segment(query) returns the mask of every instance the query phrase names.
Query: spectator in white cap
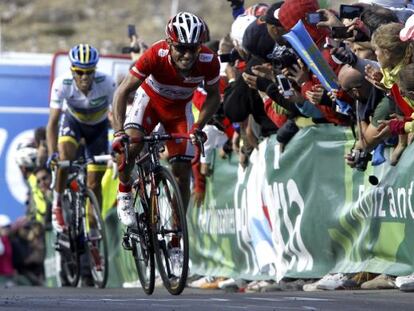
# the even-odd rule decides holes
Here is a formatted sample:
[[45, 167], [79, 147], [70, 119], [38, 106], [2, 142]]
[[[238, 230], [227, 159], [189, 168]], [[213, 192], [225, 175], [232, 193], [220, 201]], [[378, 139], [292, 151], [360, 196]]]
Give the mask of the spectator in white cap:
[[400, 32], [400, 37], [401, 41], [405, 41], [414, 40], [414, 15], [411, 15], [407, 20], [404, 27]]
[[239, 15], [233, 23], [231, 27], [230, 37], [231, 37], [233, 44], [243, 59], [247, 59], [247, 53], [242, 47], [242, 42], [245, 31], [250, 24], [255, 21], [256, 21], [256, 17], [255, 16], [242, 14], [243, 15]]

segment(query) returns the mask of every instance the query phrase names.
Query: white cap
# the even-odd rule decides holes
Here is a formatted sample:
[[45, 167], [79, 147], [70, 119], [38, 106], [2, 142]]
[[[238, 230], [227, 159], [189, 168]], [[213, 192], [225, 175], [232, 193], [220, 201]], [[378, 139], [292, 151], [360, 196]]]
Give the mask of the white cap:
[[386, 8], [405, 8], [406, 6], [406, 1], [404, 0], [374, 0], [376, 1], [370, 0], [361, 0], [357, 2], [361, 3], [374, 4], [382, 6]]
[[414, 40], [414, 15], [411, 15], [407, 20], [404, 27], [400, 32], [400, 37], [401, 41], [403, 41]]
[[11, 224], [11, 220], [10, 219], [7, 215], [3, 214], [0, 214], [0, 228], [3, 227], [9, 226]]
[[241, 14], [243, 15], [239, 15], [233, 23], [231, 27], [231, 29], [230, 36], [232, 40], [237, 42], [239, 46], [241, 46], [244, 33], [246, 29], [250, 24], [256, 20], [256, 16]]

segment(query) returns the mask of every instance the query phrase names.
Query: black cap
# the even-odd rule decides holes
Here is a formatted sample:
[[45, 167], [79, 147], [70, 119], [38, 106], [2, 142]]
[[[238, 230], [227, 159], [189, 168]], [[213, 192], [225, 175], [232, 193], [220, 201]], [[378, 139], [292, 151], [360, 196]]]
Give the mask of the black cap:
[[262, 23], [256, 21], [251, 23], [247, 28], [243, 36], [242, 45], [244, 48], [252, 54], [266, 60], [268, 54], [272, 53], [274, 45], [274, 41], [268, 33], [266, 24], [262, 22]]
[[279, 20], [274, 17], [274, 12], [282, 6], [283, 2], [275, 2], [277, 3], [272, 4], [267, 11], [264, 19], [267, 24], [276, 25], [274, 26], [282, 27], [281, 22], [280, 24]]

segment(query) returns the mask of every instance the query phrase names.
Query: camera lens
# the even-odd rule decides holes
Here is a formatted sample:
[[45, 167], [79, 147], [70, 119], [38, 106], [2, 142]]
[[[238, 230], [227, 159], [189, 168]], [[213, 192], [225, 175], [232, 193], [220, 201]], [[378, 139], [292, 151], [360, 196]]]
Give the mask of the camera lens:
[[370, 175], [368, 178], [369, 183], [374, 186], [376, 186], [380, 183], [379, 182], [378, 178], [374, 175]]

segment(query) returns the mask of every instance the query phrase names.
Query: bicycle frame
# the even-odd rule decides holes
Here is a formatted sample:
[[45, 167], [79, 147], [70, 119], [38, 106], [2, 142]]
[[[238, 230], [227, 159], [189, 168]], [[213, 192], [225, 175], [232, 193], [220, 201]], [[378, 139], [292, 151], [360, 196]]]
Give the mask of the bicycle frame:
[[[68, 160], [58, 161], [56, 168], [67, 168], [70, 170], [74, 169], [74, 172], [69, 172], [67, 180], [67, 185], [73, 190], [71, 194], [75, 194], [75, 198], [71, 198], [71, 200], [75, 199], [75, 204], [71, 204], [71, 208], [74, 209], [76, 236], [80, 236], [82, 226], [81, 228], [79, 221], [82, 218], [83, 229], [86, 229], [87, 225], [86, 220], [86, 208], [84, 204], [87, 190], [87, 166], [91, 163], [98, 162], [106, 162], [112, 158], [111, 155], [102, 155], [100, 156], [94, 156], [92, 160], [87, 160], [82, 157], [76, 160], [72, 161]], [[52, 177], [51, 188], [53, 189], [55, 185], [56, 181], [56, 170], [52, 170]], [[85, 230], [83, 230], [83, 235], [86, 241], [87, 235]], [[65, 189], [69, 187], [66, 185]], [[78, 189], [74, 189], [75, 186]]]

